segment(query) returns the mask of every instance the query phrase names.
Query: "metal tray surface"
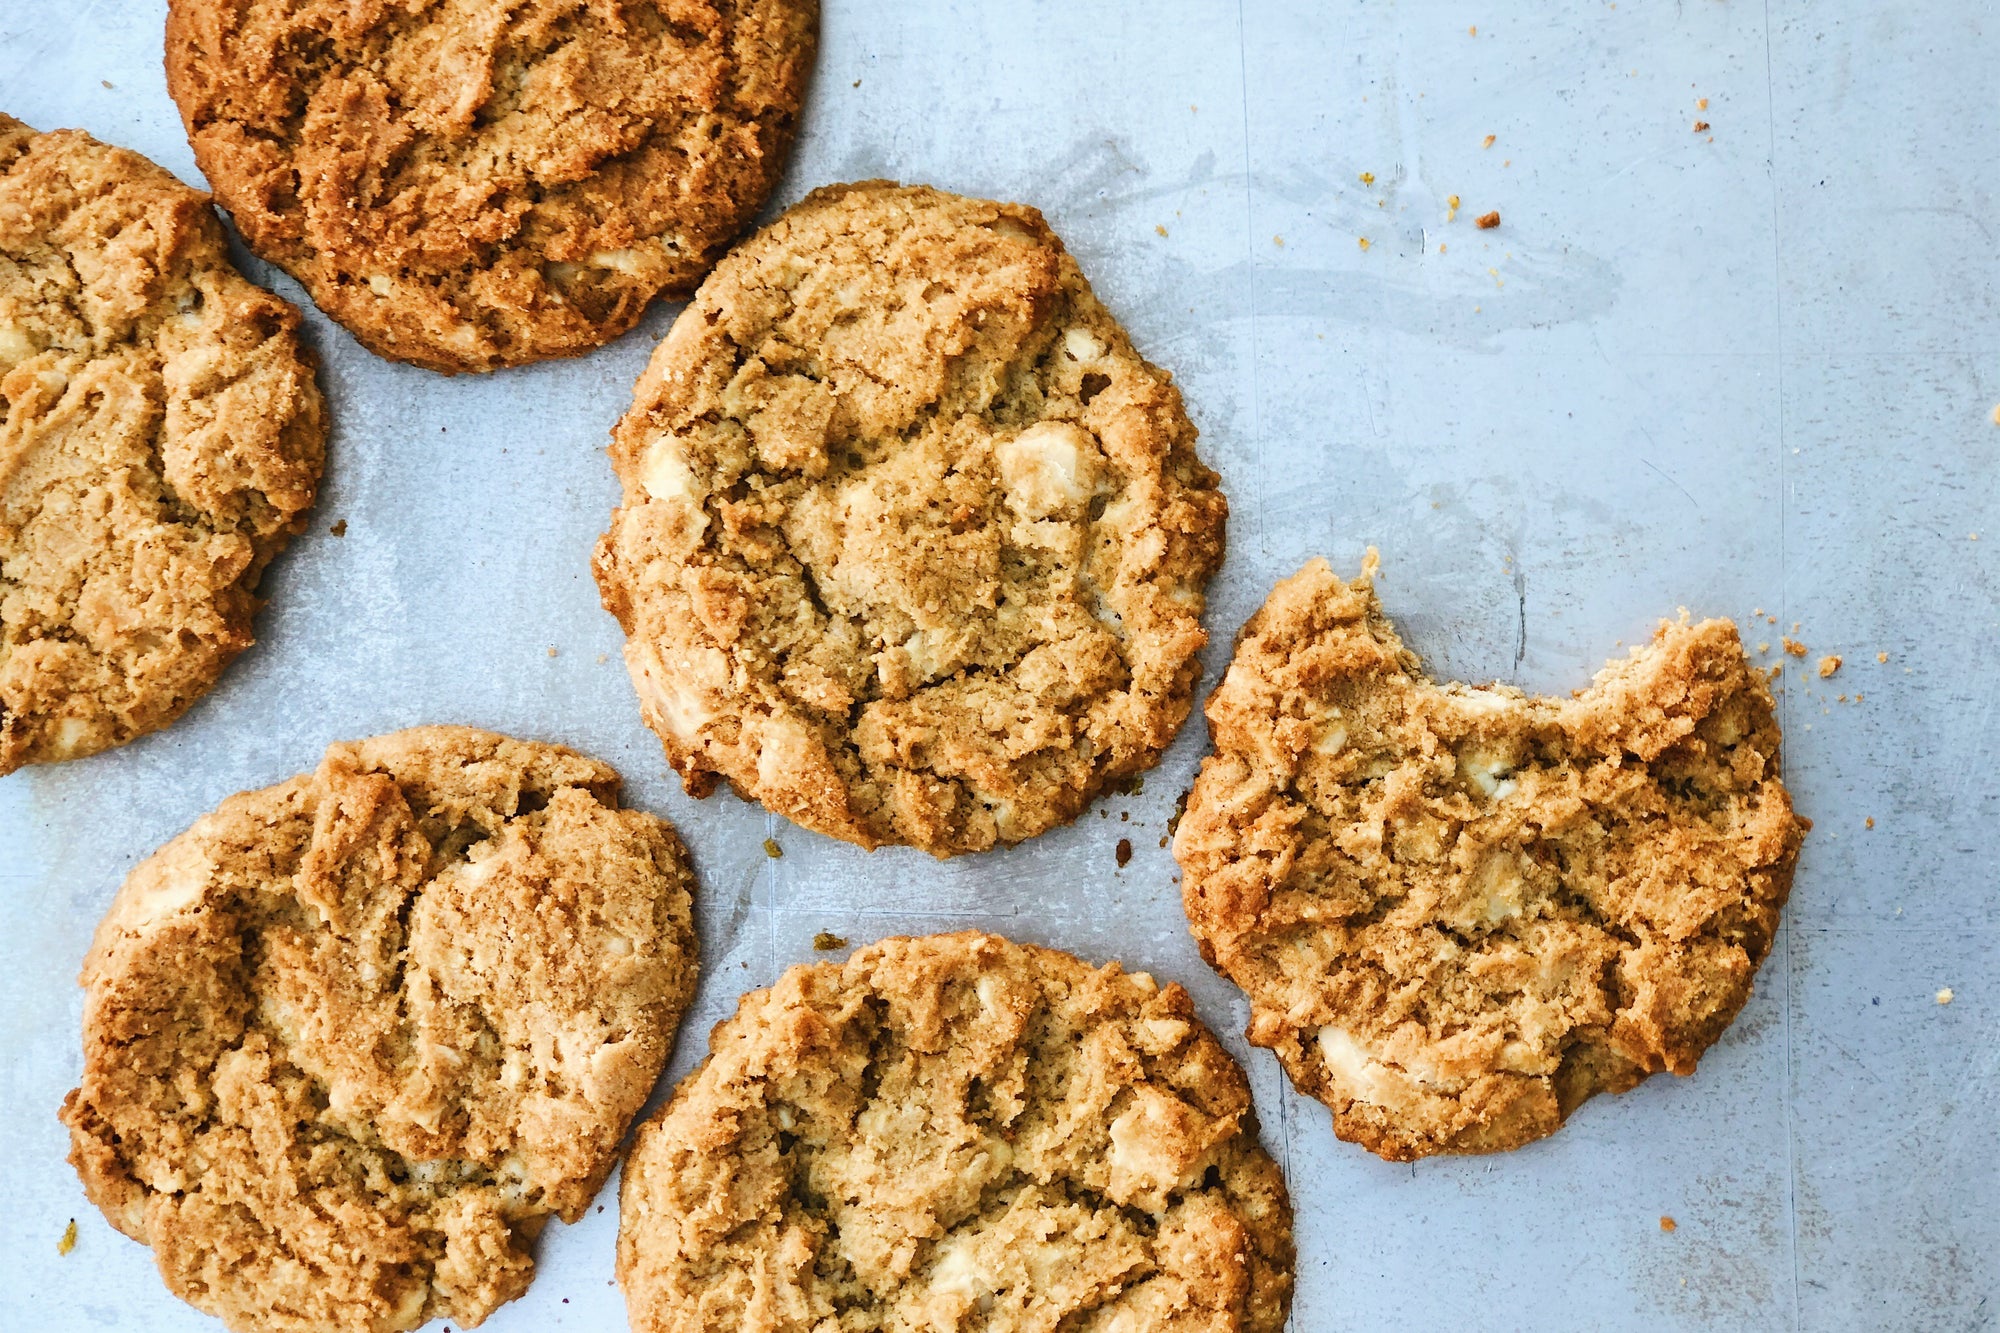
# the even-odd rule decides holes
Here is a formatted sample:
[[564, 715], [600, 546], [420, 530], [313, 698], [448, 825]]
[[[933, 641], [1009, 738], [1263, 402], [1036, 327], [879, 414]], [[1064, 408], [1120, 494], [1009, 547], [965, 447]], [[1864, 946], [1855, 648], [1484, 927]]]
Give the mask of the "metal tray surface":
[[[78, 968], [93, 926], [128, 869], [226, 795], [310, 768], [328, 741], [445, 720], [569, 743], [620, 768], [629, 802], [672, 818], [698, 858], [704, 975], [660, 1094], [703, 1056], [708, 1028], [832, 931], [855, 940], [977, 925], [1179, 981], [1251, 1074], [1267, 1144], [1285, 1167], [1297, 1211], [1296, 1329], [1991, 1329], [2000, 1313], [2000, 900], [1990, 833], [2000, 812], [2000, 247], [1999, 18], [1985, 0], [1534, 4], [1477, 0], [1167, 1], [825, 0], [822, 50], [795, 157], [771, 211], [825, 182], [888, 176], [1040, 206], [1145, 354], [1175, 372], [1233, 506], [1226, 565], [1211, 590], [1205, 693], [1270, 584], [1318, 553], [1347, 574], [1377, 545], [1386, 604], [1436, 674], [1567, 691], [1677, 608], [1736, 617], [1751, 645], [1791, 633], [1812, 651], [1783, 674], [1788, 781], [1814, 821], [1783, 930], [1746, 1011], [1690, 1079], [1664, 1077], [1585, 1107], [1559, 1135], [1505, 1156], [1390, 1165], [1332, 1138], [1327, 1114], [1241, 1039], [1246, 1004], [1202, 963], [1184, 925], [1164, 825], [1207, 745], [1198, 714], [1138, 795], [1107, 798], [1076, 824], [1011, 850], [940, 863], [905, 849], [862, 854], [724, 795], [689, 801], [642, 724], [586, 562], [616, 496], [605, 436], [675, 307], [589, 358], [455, 380], [376, 359], [247, 255], [244, 270], [304, 306], [336, 429], [315, 523], [268, 574], [258, 643], [179, 724], [121, 750], [0, 780], [0, 1323], [42, 1330], [219, 1328], [164, 1292], [147, 1251], [115, 1234], [81, 1195], [54, 1112], [80, 1069]], [[79, 126], [199, 182], [160, 68], [165, 0], [0, 0], [0, 107], [40, 128]], [[613, 1271], [614, 1191], [580, 1225], [548, 1228], [533, 1289], [486, 1324], [492, 1331], [623, 1328]], [[1847, 663], [1829, 682], [1801, 671], [1825, 652]]]

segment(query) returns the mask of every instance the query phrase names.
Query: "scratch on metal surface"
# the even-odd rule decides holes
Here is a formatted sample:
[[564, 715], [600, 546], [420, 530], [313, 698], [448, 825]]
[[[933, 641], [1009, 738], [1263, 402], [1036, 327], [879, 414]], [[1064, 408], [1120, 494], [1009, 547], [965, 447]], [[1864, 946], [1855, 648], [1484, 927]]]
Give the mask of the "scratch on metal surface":
[[[1766, 62], [1767, 128], [1773, 247], [1773, 296], [1775, 317], [1779, 486], [1779, 604], [1781, 621], [1789, 621], [1787, 527], [1788, 498], [1782, 247], [1779, 186], [1776, 164], [1777, 142], [1770, 0], [1763, 0], [1763, 16]], [[1781, 1093], [1785, 1124], [1788, 1234], [1792, 1261], [1791, 1326], [1796, 1332], [1801, 1326], [1797, 1151], [1793, 1094], [1796, 1079], [1796, 1057], [1793, 1036], [1794, 989], [1796, 974], [1790, 921], [1782, 927], [1785, 966], [1784, 1025], [1786, 1081]], [[1782, 731], [1791, 730], [1790, 691], [1783, 691], [1777, 699]]]
[[[1642, 457], [1640, 460], [1644, 466], [1667, 481], [1683, 494], [1698, 511], [1700, 506], [1695, 496], [1683, 485], [1668, 473], [1648, 459]], [[1652, 439], [1648, 432], [1647, 439]]]
[[1238, 2], [1239, 72], [1243, 137], [1244, 190], [1244, 250], [1246, 263], [1252, 442], [1256, 459], [1259, 491], [1257, 514], [1259, 548], [1268, 554], [1269, 548], [1263, 480], [1268, 475], [1261, 424], [1261, 371], [1258, 354], [1257, 315], [1258, 268], [1256, 262], [1254, 203], [1251, 180], [1253, 162], [1249, 81], [1247, 62], [1247, 28], [1242, 0]]
[[1518, 567], [1518, 557], [1513, 579], [1514, 586], [1517, 596], [1517, 642], [1513, 663], [1514, 672], [1517, 676], [1525, 656], [1526, 628], [1525, 603], [1525, 571]]

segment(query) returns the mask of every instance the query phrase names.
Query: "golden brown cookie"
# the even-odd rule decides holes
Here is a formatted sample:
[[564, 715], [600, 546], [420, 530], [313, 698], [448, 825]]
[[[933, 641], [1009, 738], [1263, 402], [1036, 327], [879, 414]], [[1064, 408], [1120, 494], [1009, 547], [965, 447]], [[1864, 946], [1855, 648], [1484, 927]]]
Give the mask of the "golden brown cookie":
[[1532, 698], [1506, 686], [1434, 685], [1384, 617], [1372, 585], [1373, 557], [1351, 586], [1316, 560], [1279, 585], [1244, 629], [1229, 671], [1206, 707], [1217, 752], [1204, 763], [1175, 836], [1186, 910], [1204, 955], [1251, 998], [1250, 1041], [1275, 1050], [1296, 1086], [1332, 1109], [1336, 1134], [1391, 1160], [1509, 1149], [1551, 1133], [1590, 1095], [1626, 1090], [1654, 1071], [1688, 1074], [1743, 1006], [1777, 925], [1807, 821], [1795, 816], [1778, 770], [1780, 736], [1764, 674], [1749, 665], [1730, 622], [1671, 623], [1571, 699]]
[[626, 659], [647, 719], [691, 793], [705, 796], [719, 774], [741, 793], [808, 827], [863, 846], [905, 843], [945, 856], [1023, 840], [1074, 818], [1105, 785], [1151, 767], [1190, 711], [1206, 582], [1220, 561], [1226, 507], [1169, 375], [1141, 358], [1035, 209], [877, 182], [822, 189], [733, 252], [712, 274], [654, 356], [611, 448], [625, 495], [594, 562], [604, 602], [628, 633]]
[[299, 527], [314, 497], [323, 459], [325, 423], [313, 370], [296, 337], [298, 311], [238, 275], [207, 199], [143, 158], [73, 130], [41, 134], [0, 113], [0, 771], [95, 753], [165, 726], [186, 710], [251, 642], [260, 572]]
[[818, 0], [450, 0], [171, 0], [166, 42], [167, 77], [202, 170], [254, 250], [301, 281], [317, 304], [377, 354], [446, 372], [480, 371], [587, 351], [628, 330], [655, 295], [689, 293], [774, 187], [793, 134], [815, 44]]
[[969, 933], [878, 942], [841, 963], [794, 967], [770, 989], [749, 994], [711, 1036], [711, 1054], [635, 1137], [621, 1185], [618, 1273], [635, 1333], [820, 1333], [834, 1329], [1014, 1331], [1069, 1329], [1274, 1333], [1283, 1326], [1292, 1284], [1291, 1210], [1278, 1167], [1261, 1149], [1245, 1076], [1202, 1025], [1182, 988], [986, 934]]
[[389, 1333], [444, 1317], [468, 1328], [528, 1287], [531, 1243], [551, 1213], [575, 1222], [608, 1173], [626, 1126], [651, 1092], [694, 984], [691, 877], [682, 843], [662, 820], [617, 806], [617, 774], [569, 750], [458, 727], [426, 727], [330, 748], [315, 773], [229, 799], [134, 870], [98, 930], [85, 964], [84, 1073], [62, 1109], [85, 1190], [116, 1228], [151, 1247], [170, 1290], [236, 1329]]

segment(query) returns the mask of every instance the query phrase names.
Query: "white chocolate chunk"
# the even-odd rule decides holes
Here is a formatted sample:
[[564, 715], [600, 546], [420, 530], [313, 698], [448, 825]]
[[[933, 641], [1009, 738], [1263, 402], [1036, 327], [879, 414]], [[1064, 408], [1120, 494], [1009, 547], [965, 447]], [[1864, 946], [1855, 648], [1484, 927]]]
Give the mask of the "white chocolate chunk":
[[999, 444], [994, 451], [1009, 506], [1025, 518], [1040, 519], [1077, 510], [1087, 501], [1095, 486], [1101, 455], [1091, 435], [1070, 423], [1050, 421], [1035, 424], [1011, 440]]

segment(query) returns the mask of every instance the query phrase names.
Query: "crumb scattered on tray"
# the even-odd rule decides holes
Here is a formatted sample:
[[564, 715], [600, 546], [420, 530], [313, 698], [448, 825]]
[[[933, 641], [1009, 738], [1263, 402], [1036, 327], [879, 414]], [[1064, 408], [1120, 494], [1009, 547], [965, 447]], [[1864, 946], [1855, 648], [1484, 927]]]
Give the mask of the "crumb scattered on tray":
[[1662, 1215], [1659, 1220], [1659, 1225], [1662, 1232], [1673, 1233], [1677, 1228], [1677, 1223], [1673, 1217], [1666, 1215]]
[[1864, 822], [1865, 828], [1872, 829], [1876, 823], [1872, 817], [1867, 817]]
[[1358, 237], [1358, 246], [1362, 251], [1366, 251], [1370, 249], [1371, 243], [1370, 239], [1366, 236]]
[[1829, 654], [1821, 657], [1818, 664], [1818, 673], [1821, 679], [1831, 678], [1841, 667], [1843, 663], [1842, 656], [1835, 654]]
[[1948, 986], [1937, 991], [1935, 998], [1937, 1004], [1941, 1006], [1950, 1004], [1954, 998], [1953, 990]]
[[1693, 133], [1699, 134], [1708, 132], [1711, 128], [1709, 123], [1704, 120], [1696, 120], [1693, 124]]
[[559, 654], [558, 648], [551, 644], [547, 649], [547, 656], [550, 658], [556, 658]]
[[329, 528], [329, 533], [335, 538], [344, 538], [348, 528], [347, 520], [342, 519], [332, 524]]
[[829, 932], [822, 931], [815, 934], [812, 943], [814, 950], [822, 952], [838, 950], [847, 946], [849, 942], [845, 937]]
[[1273, 245], [1282, 248], [1285, 243], [1282, 235], [1274, 235], [1273, 240]]
[[766, 857], [772, 859], [780, 859], [783, 855], [782, 849], [774, 839], [768, 838], [762, 843]]
[[1493, 146], [1497, 139], [1497, 135], [1490, 133], [1485, 136], [1481, 147], [1489, 149]]
[[1782, 640], [1784, 650], [1787, 654], [1797, 657], [1803, 657], [1807, 655], [1807, 649], [1804, 644], [1786, 635]]
[[1757, 651], [1761, 654], [1768, 653], [1770, 649], [1770, 645], [1768, 641], [1760, 641], [1757, 646]]
[[1707, 111], [1709, 104], [1709, 100], [1706, 96], [1696, 100], [1696, 108], [1700, 111]]
[[1117, 865], [1121, 868], [1125, 867], [1131, 860], [1133, 853], [1132, 845], [1129, 839], [1121, 838], [1116, 846], [1115, 853]]
[[1479, 229], [1488, 230], [1496, 228], [1500, 225], [1501, 219], [1499, 212], [1495, 210], [1482, 215], [1476, 219], [1476, 225]]
[[1168, 232], [1164, 225], [1156, 224], [1155, 230], [1158, 235], [1163, 238], [1168, 236]]
[[1375, 175], [1371, 172], [1364, 171], [1360, 173], [1358, 178], [1361, 183], [1365, 185], [1372, 185], [1376, 179]]

